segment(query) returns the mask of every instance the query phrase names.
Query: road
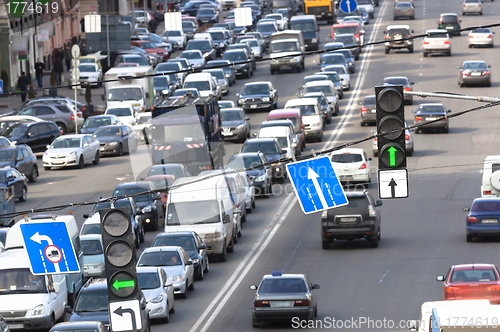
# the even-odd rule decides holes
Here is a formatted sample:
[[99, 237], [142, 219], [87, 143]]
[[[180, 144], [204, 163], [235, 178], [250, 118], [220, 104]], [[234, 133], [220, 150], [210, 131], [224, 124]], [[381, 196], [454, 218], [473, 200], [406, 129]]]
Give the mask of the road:
[[[372, 250], [365, 241], [336, 242], [330, 250], [321, 250], [320, 214], [303, 215], [287, 182], [280, 188], [287, 192], [257, 201], [257, 207], [244, 225], [242, 237], [226, 263], [213, 263], [205, 280], [196, 283], [188, 298], [176, 301], [176, 311], [168, 326], [153, 324], [152, 332], [168, 331], [251, 331], [251, 304], [254, 293], [247, 286], [259, 282], [262, 276], [274, 270], [282, 270], [286, 273], [307, 273], [311, 280], [322, 287], [318, 292], [318, 319], [326, 325], [334, 318], [340, 330], [350, 329], [344, 324], [354, 323], [357, 331], [371, 331], [378, 327], [383, 331], [407, 331], [406, 320], [417, 319], [422, 302], [441, 299], [441, 284], [435, 281], [436, 275], [445, 274], [451, 265], [463, 263], [500, 263], [497, 258], [498, 239], [483, 240], [472, 243], [465, 242], [465, 208], [480, 194], [482, 160], [486, 155], [497, 154], [496, 144], [500, 139], [498, 109], [485, 109], [452, 119], [449, 134], [415, 134], [415, 154], [408, 159], [410, 197], [406, 199], [386, 200], [381, 208], [382, 228], [380, 247]], [[341, 113], [327, 128], [323, 143], [308, 143], [308, 149], [320, 150], [326, 146], [334, 146], [369, 136], [375, 127], [360, 127], [357, 103], [387, 76], [408, 76], [414, 83], [414, 91], [443, 91], [473, 95], [495, 95], [499, 86], [498, 75], [499, 62], [496, 49], [468, 49], [466, 34], [452, 39], [453, 57], [435, 56], [423, 58], [419, 39], [416, 43], [415, 53], [393, 52], [385, 56], [383, 45], [365, 49], [352, 78], [355, 83], [341, 102]], [[103, 158], [100, 165], [76, 169], [45, 171], [41, 168], [39, 182], [29, 187], [28, 200], [24, 203], [17, 203], [17, 211], [71, 203], [96, 201], [99, 196], [109, 196], [118, 183], [135, 179], [128, 156]], [[388, 24], [409, 24], [416, 34], [436, 27], [439, 14], [445, 12], [461, 12], [460, 4], [454, 0], [416, 0], [416, 20], [392, 22], [392, 0], [383, 0], [377, 10], [375, 18], [366, 28], [366, 41], [380, 41]], [[235, 95], [246, 81], [271, 80], [278, 89], [280, 108], [289, 98], [294, 98], [303, 76], [318, 72], [318, 56], [308, 56], [304, 73], [282, 73], [271, 76], [266, 63], [260, 63], [253, 78], [238, 80], [227, 98], [236, 101]], [[485, 59], [492, 67], [492, 88], [460, 88], [457, 84], [457, 65], [469, 59]], [[462, 16], [462, 27], [497, 22], [500, 5], [496, 2], [484, 2], [484, 16]], [[443, 102], [453, 113], [477, 106], [473, 101], [423, 99], [415, 98], [415, 104], [426, 102]], [[59, 211], [63, 213], [71, 210], [81, 224], [91, 205]], [[265, 118], [266, 113], [250, 113], [253, 132]], [[265, 324], [260, 330], [291, 330], [288, 324]], [[328, 42], [329, 27], [321, 26], [321, 42]], [[240, 145], [227, 143], [228, 157], [239, 149]], [[372, 157], [370, 141], [358, 145]], [[412, 105], [406, 107], [407, 123], [412, 124]], [[374, 196], [378, 196], [376, 180], [368, 187]], [[156, 234], [147, 232], [145, 245], [149, 245]], [[372, 179], [376, 179], [377, 164], [372, 160]]]

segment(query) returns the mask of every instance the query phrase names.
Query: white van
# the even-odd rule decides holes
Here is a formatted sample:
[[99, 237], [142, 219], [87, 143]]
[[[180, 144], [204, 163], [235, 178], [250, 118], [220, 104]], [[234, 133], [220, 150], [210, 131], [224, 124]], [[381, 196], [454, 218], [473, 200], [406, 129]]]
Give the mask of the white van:
[[198, 89], [200, 96], [205, 97], [212, 95], [217, 96], [217, 85], [215, 81], [210, 73], [193, 73], [188, 75], [185, 79], [183, 85], [183, 89], [194, 88]]
[[483, 163], [482, 177], [481, 192], [481, 197], [500, 197], [500, 155], [493, 155], [486, 157]]
[[194, 40], [210, 40], [212, 44], [213, 43], [212, 36], [210, 33], [195, 33], [193, 37]]
[[257, 138], [277, 138], [281, 145], [283, 152], [286, 152], [286, 158], [293, 159], [295, 158], [295, 152], [297, 146], [293, 139], [293, 135], [289, 127], [281, 126], [276, 126], [272, 127], [267, 127], [261, 128], [257, 134]]
[[300, 99], [292, 99], [286, 102], [284, 109], [299, 109], [302, 115], [303, 123], [305, 126], [305, 131], [306, 137], [309, 141], [314, 140], [321, 142], [323, 138], [323, 129], [324, 127], [323, 120], [324, 122], [323, 115], [321, 112], [321, 108], [317, 99], [315, 98], [302, 98]]
[[70, 273], [66, 274], [67, 302], [69, 305], [73, 305], [77, 295], [84, 283], [84, 273], [83, 266], [84, 262], [83, 253], [81, 246], [78, 227], [75, 219], [73, 215], [35, 215], [31, 217], [20, 221], [13, 225], [7, 234], [5, 248], [5, 254], [14, 249], [24, 249], [24, 244], [20, 227], [21, 224], [39, 222], [63, 222], [66, 224], [74, 250], [80, 266], [80, 273]]
[[165, 228], [165, 232], [192, 231], [197, 232], [206, 244], [208, 253], [212, 255], [218, 255], [220, 261], [226, 261], [226, 253], [234, 251], [233, 231], [234, 225], [234, 209], [229, 190], [225, 177], [221, 176], [207, 177], [201, 177], [186, 177], [180, 178], [174, 182], [173, 187], [169, 192], [166, 210], [167, 215]]
[[449, 307], [438, 307], [432, 309], [432, 317], [431, 324], [432, 332], [449, 332], [453, 331], [474, 332], [483, 332], [500, 331], [500, 325], [498, 322], [500, 315], [500, 305], [490, 305], [488, 306], [471, 306]]

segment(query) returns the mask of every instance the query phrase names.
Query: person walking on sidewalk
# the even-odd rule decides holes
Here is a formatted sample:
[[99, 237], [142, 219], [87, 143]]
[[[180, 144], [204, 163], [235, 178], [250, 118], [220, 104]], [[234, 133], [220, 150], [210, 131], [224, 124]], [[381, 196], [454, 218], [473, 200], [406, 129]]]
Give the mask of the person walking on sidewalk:
[[148, 30], [152, 33], [156, 34], [157, 26], [158, 26], [157, 22], [153, 19], [151, 19], [148, 24]]
[[41, 59], [39, 58], [37, 58], [37, 60], [35, 64], [35, 70], [38, 87], [41, 88], [43, 87], [43, 72], [45, 69], [45, 64], [39, 60]]
[[64, 70], [62, 62], [60, 58], [58, 57], [57, 57], [54, 64], [54, 68], [56, 75], [56, 82], [57, 86], [61, 86], [62, 84], [62, 77]]
[[72, 56], [70, 48], [68, 44], [65, 46], [64, 57], [66, 63], [67, 71], [69, 72], [71, 68], [71, 64]]
[[18, 79], [18, 85], [19, 89], [21, 92], [21, 96], [22, 102], [25, 102], [26, 100], [27, 93], [29, 81], [27, 75], [26, 77], [25, 72], [22, 72], [20, 77]]

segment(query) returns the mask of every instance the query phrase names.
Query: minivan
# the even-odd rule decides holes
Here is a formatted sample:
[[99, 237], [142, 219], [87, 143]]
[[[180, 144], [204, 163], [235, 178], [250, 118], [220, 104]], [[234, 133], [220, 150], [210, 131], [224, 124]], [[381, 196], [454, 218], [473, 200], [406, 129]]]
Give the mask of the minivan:
[[201, 97], [207, 97], [211, 95], [217, 95], [217, 84], [213, 79], [211, 73], [193, 73], [188, 75], [185, 80], [183, 84], [183, 89], [192, 88], [196, 88], [199, 92]]
[[317, 99], [315, 98], [303, 98], [299, 99], [292, 99], [288, 101], [285, 105], [285, 109], [293, 108], [299, 110], [302, 115], [305, 127], [305, 131], [306, 139], [319, 141], [320, 143], [323, 139], [323, 130], [324, 126], [323, 121], [323, 115], [320, 110], [321, 108]]
[[318, 50], [320, 42], [320, 31], [315, 15], [300, 15], [296, 16], [293, 16], [290, 21], [290, 30], [298, 30], [302, 31], [303, 36], [306, 50]]

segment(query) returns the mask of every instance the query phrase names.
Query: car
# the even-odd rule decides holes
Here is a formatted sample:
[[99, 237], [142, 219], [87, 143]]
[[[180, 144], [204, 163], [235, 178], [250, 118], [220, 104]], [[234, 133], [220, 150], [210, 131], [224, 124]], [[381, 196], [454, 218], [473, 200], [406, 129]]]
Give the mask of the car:
[[73, 135], [65, 135], [57, 138], [48, 146], [42, 157], [44, 170], [50, 170], [54, 167], [67, 167], [76, 166], [79, 168], [83, 168], [86, 163], [91, 162], [95, 165], [99, 164], [100, 160], [100, 142], [95, 139], [91, 134], [77, 134]]
[[265, 19], [272, 19], [276, 21], [279, 30], [286, 30], [288, 27], [288, 20], [283, 14], [274, 12], [274, 13], [267, 14], [265, 17]]
[[260, 32], [254, 31], [249, 32], [245, 33], [245, 36], [250, 37], [257, 39], [260, 45], [262, 50], [261, 53], [265, 53], [264, 52], [266, 49], [266, 41], [262, 34]]
[[389, 52], [393, 49], [399, 50], [404, 49], [408, 49], [409, 53], [414, 53], [414, 46], [412, 38], [412, 33], [414, 32], [409, 25], [389, 25], [384, 32], [385, 46], [385, 54], [389, 54]]
[[494, 46], [494, 41], [493, 36], [494, 32], [489, 28], [476, 28], [472, 30], [471, 30], [468, 35], [468, 44], [469, 48], [476, 47], [481, 47], [483, 46], [493, 48]]
[[284, 274], [280, 271], [273, 271], [272, 274], [268, 274], [264, 275], [258, 286], [254, 284], [250, 285], [250, 289], [256, 291], [254, 299], [252, 303], [252, 327], [260, 327], [261, 322], [289, 322], [293, 320], [307, 321], [311, 321], [317, 317], [317, 298], [314, 290], [319, 289], [319, 285], [313, 284], [305, 274]]
[[0, 227], [0, 244], [4, 246], [5, 246], [6, 238], [8, 232], [10, 228], [6, 227]]
[[262, 49], [260, 45], [258, 40], [254, 38], [246, 38], [242, 40], [238, 43], [245, 43], [249, 45], [256, 59], [261, 59], [263, 58], [263, 54]]
[[[256, 55], [253, 51], [251, 46], [247, 43], [244, 43], [239, 42], [232, 44], [227, 47], [227, 50], [241, 49], [245, 50], [245, 52], [247, 55], [247, 62], [251, 63], [252, 69], [254, 72], [256, 69]], [[243, 41], [247, 39], [250, 39], [248, 38], [244, 39], [243, 40]]]
[[217, 57], [220, 57], [221, 55], [229, 44], [229, 41], [227, 35], [224, 30], [218, 28], [216, 29], [210, 28], [205, 32], [209, 33], [212, 39], [213, 44], [216, 49]]
[[[298, 145], [294, 141], [292, 133], [288, 127], [265, 127], [260, 129], [255, 135], [256, 138], [276, 138], [280, 144], [282, 151], [281, 150], [282, 159], [289, 160], [295, 160], [295, 151]], [[285, 171], [285, 175], [280, 179], [285, 181], [287, 174]], [[281, 161], [284, 168], [286, 166], [286, 162]]]
[[326, 53], [320, 55], [320, 60], [318, 64], [320, 67], [321, 65], [321, 71], [324, 71], [325, 66], [334, 65], [342, 65], [346, 67], [347, 69], [348, 65], [347, 62], [343, 54]]
[[293, 143], [296, 143], [296, 147], [295, 154], [297, 156], [301, 155], [304, 137], [304, 136], [296, 132], [296, 129], [294, 124], [292, 120], [288, 119], [284, 119], [280, 120], [270, 120], [272, 121], [267, 120], [261, 123], [260, 129], [270, 127], [285, 127], [289, 128], [291, 133], [292, 133]]
[[159, 190], [153, 182], [147, 181], [141, 181], [139, 182], [127, 182], [118, 184], [112, 194], [113, 197], [121, 197], [132, 196], [137, 205], [142, 211], [141, 218], [146, 227], [155, 232], [159, 227], [163, 227], [165, 219], [163, 208], [163, 204]]
[[[22, 202], [26, 201], [27, 197], [28, 187], [28, 180], [25, 175], [21, 173], [17, 170], [8, 166], [0, 168], [0, 186], [8, 190], [13, 194], [15, 198]], [[1, 157], [1, 150], [0, 152], [0, 159]]]
[[224, 70], [225, 75], [228, 80], [229, 84], [229, 86], [232, 86], [236, 81], [236, 72], [234, 68], [229, 61], [225, 60], [211, 60], [206, 63], [205, 68], [207, 69], [217, 67], [215, 68], [220, 68]]
[[[153, 58], [149, 58], [146, 54], [120, 54], [116, 57], [115, 62], [115, 67], [117, 67], [121, 64], [126, 63], [133, 63], [138, 65], [139, 66], [143, 66], [156, 65], [158, 61], [159, 60], [155, 57]], [[151, 59], [155, 59], [152, 62]]]
[[336, 72], [339, 78], [342, 85], [342, 91], [348, 91], [351, 89], [350, 80], [351, 80], [349, 72], [346, 66], [342, 65], [329, 65], [324, 68], [324, 72]]
[[137, 150], [139, 145], [136, 133], [128, 126], [124, 125], [110, 125], [98, 128], [93, 135], [94, 139], [98, 140], [100, 144], [100, 155], [116, 155], [121, 156], [125, 153], [129, 153]]
[[427, 30], [426, 35], [423, 39], [422, 45], [423, 55], [425, 58], [431, 53], [443, 53], [447, 55], [447, 56], [451, 56], [452, 47], [451, 44], [451, 40], [446, 30]]
[[234, 49], [232, 50], [226, 50], [222, 56], [222, 60], [229, 61], [231, 65], [235, 70], [235, 76], [243, 76], [249, 79], [253, 74], [253, 67], [250, 63], [251, 59], [250, 55], [243, 49]]
[[154, 41], [142, 40], [143, 39], [135, 40], [132, 37], [131, 44], [131, 45], [136, 46], [146, 51], [147, 54], [151, 54], [153, 55], [162, 57], [163, 61], [165, 61], [169, 59], [169, 51], [164, 48], [159, 47]]
[[83, 269], [85, 278], [96, 277], [105, 278], [106, 276], [105, 264], [104, 249], [101, 234], [89, 234], [85, 235], [80, 235], [80, 243], [82, 248], [83, 254], [83, 260], [84, 264]]
[[360, 55], [361, 51], [360, 41], [356, 40], [354, 34], [350, 33], [346, 34], [338, 34], [334, 36], [333, 42], [339, 43], [343, 43], [347, 49], [348, 48], [351, 51], [353, 56], [356, 61], [359, 60]]
[[168, 281], [173, 283], [174, 290], [174, 294], [179, 295], [184, 298], [186, 298], [189, 290], [194, 290], [194, 268], [193, 263], [186, 251], [182, 247], [176, 246], [159, 246], [157, 247], [151, 247], [144, 250], [138, 259], [137, 263], [137, 267], [148, 266], [152, 266], [161, 267], [166, 273], [168, 277]]
[[178, 89], [173, 92], [172, 97], [184, 97], [189, 96], [193, 98], [196, 98], [200, 97], [199, 90], [196, 88], [186, 88], [182, 89]]
[[331, 248], [332, 243], [336, 240], [346, 240], [351, 241], [357, 239], [366, 239], [370, 247], [374, 248], [378, 247], [381, 236], [381, 216], [379, 208], [383, 204], [381, 200], [375, 200], [368, 190], [357, 190], [353, 191], [346, 191], [345, 194], [349, 204], [323, 211], [321, 218], [321, 231], [322, 249], [326, 250]]
[[39, 118], [25, 115], [14, 115], [10, 116], [4, 116], [0, 117], [0, 135], [10, 126], [19, 122], [40, 122], [45, 121]]
[[489, 69], [491, 66], [487, 65], [485, 61], [475, 60], [469, 61], [464, 61], [462, 65], [457, 67], [459, 70], [458, 79], [458, 83], [460, 87], [464, 87], [468, 85], [481, 85], [487, 87], [491, 87], [491, 73]]
[[222, 131], [221, 132], [224, 137], [224, 141], [237, 140], [243, 142], [250, 137], [251, 132], [250, 119], [242, 108], [226, 108], [220, 110], [221, 126]]
[[124, 106], [118, 106], [108, 107], [105, 112], [104, 115], [115, 115], [119, 120], [121, 124], [131, 126], [135, 124], [135, 120], [136, 112], [132, 106], [131, 105], [128, 105]]
[[500, 197], [500, 155], [490, 155], [484, 158], [482, 171], [481, 197]]
[[371, 164], [372, 158], [368, 158], [365, 152], [362, 148], [345, 148], [333, 151], [331, 154], [331, 163], [341, 183], [346, 185], [358, 183], [367, 186], [371, 183]]
[[210, 268], [207, 248], [205, 243], [201, 237], [194, 231], [180, 231], [182, 232], [161, 233], [156, 236], [151, 246], [153, 247], [174, 246], [178, 246], [183, 248], [193, 262], [195, 279], [199, 280], [204, 280], [204, 274], [209, 272]]
[[[66, 104], [69, 108], [73, 110], [75, 106], [75, 101], [73, 98], [61, 96], [57, 96], [53, 97], [49, 96], [45, 96], [41, 97], [37, 97], [32, 99], [27, 100], [26, 102], [22, 104], [18, 111], [23, 109], [30, 105], [35, 104], [45, 103], [52, 104]], [[76, 101], [76, 105], [79, 111], [83, 113], [84, 117], [88, 117], [90, 115], [86, 109], [86, 105], [82, 104], [83, 103]], [[5, 119], [5, 115], [0, 118]]]
[[285, 162], [281, 161], [281, 158], [283, 153], [283, 149], [278, 139], [274, 138], [252, 138], [245, 141], [242, 146], [240, 151], [241, 153], [254, 152], [262, 152], [266, 158], [267, 162], [271, 164], [272, 170], [272, 176], [273, 180], [283, 181], [286, 177]]
[[493, 264], [481, 264], [476, 263], [472, 264], [467, 264], [453, 265], [447, 272], [446, 276], [442, 275], [436, 277], [437, 281], [443, 282], [442, 289], [442, 299], [447, 301], [450, 300], [477, 300], [484, 299], [489, 300], [491, 304], [500, 304], [500, 277], [497, 267]]
[[214, 8], [210, 8], [206, 7], [208, 8], [200, 8], [197, 13], [196, 15], [197, 21], [198, 19], [199, 24], [204, 24], [209, 23], [207, 24], [213, 23], [211, 24], [218, 22], [218, 13]]
[[189, 50], [185, 49], [179, 56], [181, 58], [187, 59], [189, 63], [193, 68], [194, 69], [200, 69], [204, 67], [206, 62], [206, 60], [203, 54], [200, 50]]
[[13, 144], [20, 145], [27, 145], [35, 152], [45, 152], [47, 144], [49, 144], [56, 138], [62, 135], [61, 131], [55, 123], [51, 121], [43, 121], [41, 122], [19, 122], [12, 125], [4, 131], [3, 135], [10, 140]]
[[256, 32], [260, 32], [265, 40], [266, 42], [266, 49], [269, 45], [269, 39], [272, 34], [279, 31], [278, 26], [275, 21], [268, 21], [266, 22], [261, 22], [257, 23], [255, 30]]
[[167, 39], [174, 40], [178, 46], [179, 49], [184, 49], [187, 43], [187, 35], [181, 30], [173, 30], [169, 31], [165, 30], [161, 36], [163, 40]]
[[168, 280], [168, 276], [162, 268], [156, 267], [136, 267], [137, 279], [139, 286], [143, 292], [147, 302], [147, 307], [149, 314], [149, 318], [152, 320], [157, 320], [163, 323], [168, 323], [170, 320], [170, 313], [175, 313], [175, 302], [173, 282]]
[[470, 208], [466, 208], [465, 211], [468, 211], [468, 215], [466, 219], [466, 238], [467, 242], [471, 242], [475, 236], [495, 236], [500, 235], [499, 219], [500, 217], [500, 197], [482, 197], [480, 198], [476, 198], [472, 203]]
[[16, 169], [19, 173], [24, 174], [28, 178], [30, 182], [36, 182], [39, 175], [37, 163], [37, 158], [29, 146], [24, 144], [14, 146], [0, 148], [0, 167], [4, 168], [8, 167]]
[[75, 332], [79, 331], [92, 332], [103, 332], [107, 331], [107, 327], [103, 323], [99, 321], [76, 321], [72, 322], [61, 322], [54, 325], [48, 332]]
[[238, 106], [242, 107], [246, 111], [263, 109], [270, 110], [278, 108], [278, 94], [272, 82], [266, 81], [258, 81], [256, 82], [246, 83], [242, 88], [241, 92], [235, 96], [239, 97], [237, 101]]
[[107, 114], [109, 115], [97, 115], [88, 117], [80, 129], [80, 133], [83, 134], [92, 134], [100, 127], [108, 125], [114, 125], [121, 124], [120, 120], [115, 115], [111, 115]]
[[330, 124], [332, 120], [332, 116], [333, 114], [338, 115], [338, 105], [336, 101], [334, 104], [330, 104], [324, 93], [320, 91], [321, 92], [309, 92], [302, 94], [303, 99], [304, 98], [316, 98], [320, 104], [321, 110], [323, 114], [323, 123], [326, 124]]
[[255, 188], [251, 183], [251, 179], [250, 178], [246, 173], [247, 172], [240, 172], [241, 180], [241, 185], [245, 190], [245, 202], [246, 212], [248, 213], [252, 213], [254, 208], [256, 207], [256, 203], [255, 201], [256, 197]]
[[[175, 163], [170, 163], [168, 164], [153, 165], [146, 171], [146, 176], [163, 175], [173, 175], [177, 179], [184, 177], [188, 177], [191, 176], [187, 169], [183, 164]], [[145, 177], [139, 177], [137, 181], [143, 181]]]
[[81, 87], [85, 87], [86, 83], [90, 84], [91, 86], [95, 86], [99, 87], [102, 86], [103, 76], [102, 69], [96, 64], [87, 63], [78, 65], [79, 73], [79, 79], [77, 82], [73, 82], [73, 74], [69, 80], [70, 86], [76, 84], [81, 83]]
[[[410, 129], [406, 123], [405, 124], [405, 150], [406, 156], [411, 156], [414, 152], [414, 139], [413, 135], [414, 129]], [[373, 154], [376, 157], [378, 154], [378, 139], [379, 138], [375, 137], [372, 144]]]
[[[171, 83], [175, 88], [179, 88], [183, 83], [186, 76], [187, 76], [187, 72], [184, 70], [183, 65], [179, 62], [173, 62], [167, 61], [169, 62], [164, 62], [157, 65], [155, 69], [155, 73], [169, 74], [169, 76]], [[154, 76], [157, 77], [162, 77], [160, 76]]]
[[460, 36], [461, 34], [461, 24], [460, 26], [461, 21], [456, 13], [444, 13], [440, 15], [438, 23], [438, 29], [443, 29], [447, 30], [450, 35]]
[[166, 74], [159, 76], [153, 77], [153, 83], [155, 95], [157, 96], [159, 95], [164, 97], [167, 96], [171, 96], [172, 94], [175, 90], [177, 86], [177, 82], [175, 80], [173, 83], [171, 79], [172, 77], [176, 79], [176, 77], [175, 73], [169, 73], [171, 74]]
[[84, 121], [81, 110], [76, 112], [70, 108], [65, 104], [60, 103], [56, 104], [50, 104], [44, 103], [42, 104], [31, 104], [19, 112], [19, 115], [27, 115], [37, 117], [43, 120], [55, 122], [63, 134], [73, 131], [74, 132], [83, 125]]
[[[66, 306], [66, 312], [71, 314], [69, 321], [72, 322], [93, 321], [99, 321], [107, 327], [110, 326], [110, 321], [107, 278], [90, 278], [81, 289], [77, 297], [74, 307]], [[150, 321], [148, 311], [146, 306], [147, 302], [143, 293], [140, 289], [140, 299], [138, 299], [141, 304], [139, 313], [137, 313], [143, 323], [140, 332], [145, 332], [150, 330]]]
[[357, 4], [359, 8], [365, 8], [369, 15], [369, 18], [373, 19], [374, 17], [375, 10], [374, 9], [374, 4], [373, 0], [357, 0]]
[[462, 6], [462, 14], [463, 16], [471, 14], [476, 14], [483, 15], [483, 11], [482, 0], [464, 0]]
[[[418, 126], [415, 130], [416, 133], [421, 133], [425, 130], [431, 129], [436, 130], [436, 129], [441, 130], [446, 133], [450, 132], [449, 131], [449, 123], [448, 114], [452, 111], [446, 109], [444, 105], [440, 103], [423, 103], [425, 104], [420, 104], [417, 110], [413, 110], [412, 112], [415, 116], [414, 125], [421, 125], [424, 123], [432, 121], [433, 122], [423, 126]], [[435, 121], [439, 119], [441, 121]]]
[[236, 103], [234, 101], [228, 100], [219, 100], [218, 103], [219, 107], [221, 110], [231, 108], [237, 108]]
[[[324, 71], [322, 72], [317, 72], [313, 74], [315, 75], [311, 75], [312, 77], [319, 76], [324, 77], [333, 83], [335, 87], [335, 91], [338, 97], [338, 99], [343, 99], [344, 93], [342, 81], [340, 79], [339, 74], [335, 71]], [[307, 75], [304, 79], [304, 81], [306, 77], [309, 77]]]
[[218, 86], [219, 84], [222, 95], [227, 95], [229, 92], [229, 82], [225, 75], [223, 69], [205, 69], [201, 72], [206, 72], [211, 74], [216, 80]]
[[263, 197], [268, 198], [272, 191], [273, 178], [271, 166], [263, 153], [259, 151], [255, 152], [236, 153], [229, 159], [226, 169], [240, 171], [245, 170], [250, 180], [250, 184], [255, 188], [255, 195], [258, 197]]
[[376, 122], [376, 96], [374, 95], [369, 95], [364, 98], [362, 102], [359, 102], [360, 108], [360, 124], [361, 126], [365, 126], [369, 124], [375, 124]]
[[347, 63], [347, 67], [350, 73], [354, 73], [355, 71], [355, 59], [350, 49], [342, 49], [340, 50], [334, 50], [329, 53], [332, 54], [339, 53], [343, 55]]
[[[413, 87], [414, 83], [415, 82], [411, 82], [407, 77], [401, 76], [392, 76], [390, 77], [385, 77], [383, 81], [384, 86], [385, 85], [402, 85], [404, 91], [413, 91], [412, 85]], [[409, 105], [413, 105], [413, 96], [411, 95], [405, 94], [404, 96], [404, 100], [405, 104]]]
[[397, 2], [394, 7], [393, 14], [393, 20], [396, 20], [402, 18], [408, 18], [412, 20], [416, 19], [415, 18], [415, 10], [413, 4], [410, 2]]
[[[192, 39], [197, 32], [198, 32], [198, 28], [196, 24], [192, 21], [188, 21], [184, 20], [182, 22], [182, 32], [186, 35], [187, 39], [188, 40]], [[197, 19], [195, 18], [194, 18], [195, 20]]]
[[216, 54], [217, 52], [211, 39], [197, 39], [198, 34], [196, 34], [193, 39], [188, 42], [185, 49], [181, 54], [185, 54], [185, 52], [195, 50], [199, 50], [202, 54], [205, 61], [208, 61], [213, 60], [216, 58]]
[[[308, 98], [304, 95], [311, 93], [321, 92], [327, 100], [329, 107], [326, 114], [325, 120], [327, 124], [331, 124], [332, 116], [338, 116], [339, 112], [338, 98], [336, 93], [334, 84], [331, 81], [328, 80], [324, 81], [318, 81], [310, 82], [306, 83], [303, 89], [301, 94], [302, 98]], [[318, 95], [313, 97], [318, 98]]]
[[[365, 24], [368, 24], [369, 24], [369, 20], [368, 21], [368, 23], [365, 23], [365, 22], [362, 17], [358, 16], [347, 16], [343, 18], [342, 23], [349, 23], [354, 22], [359, 23], [363, 28]], [[369, 18], [369, 14], [368, 16], [368, 20]]]

